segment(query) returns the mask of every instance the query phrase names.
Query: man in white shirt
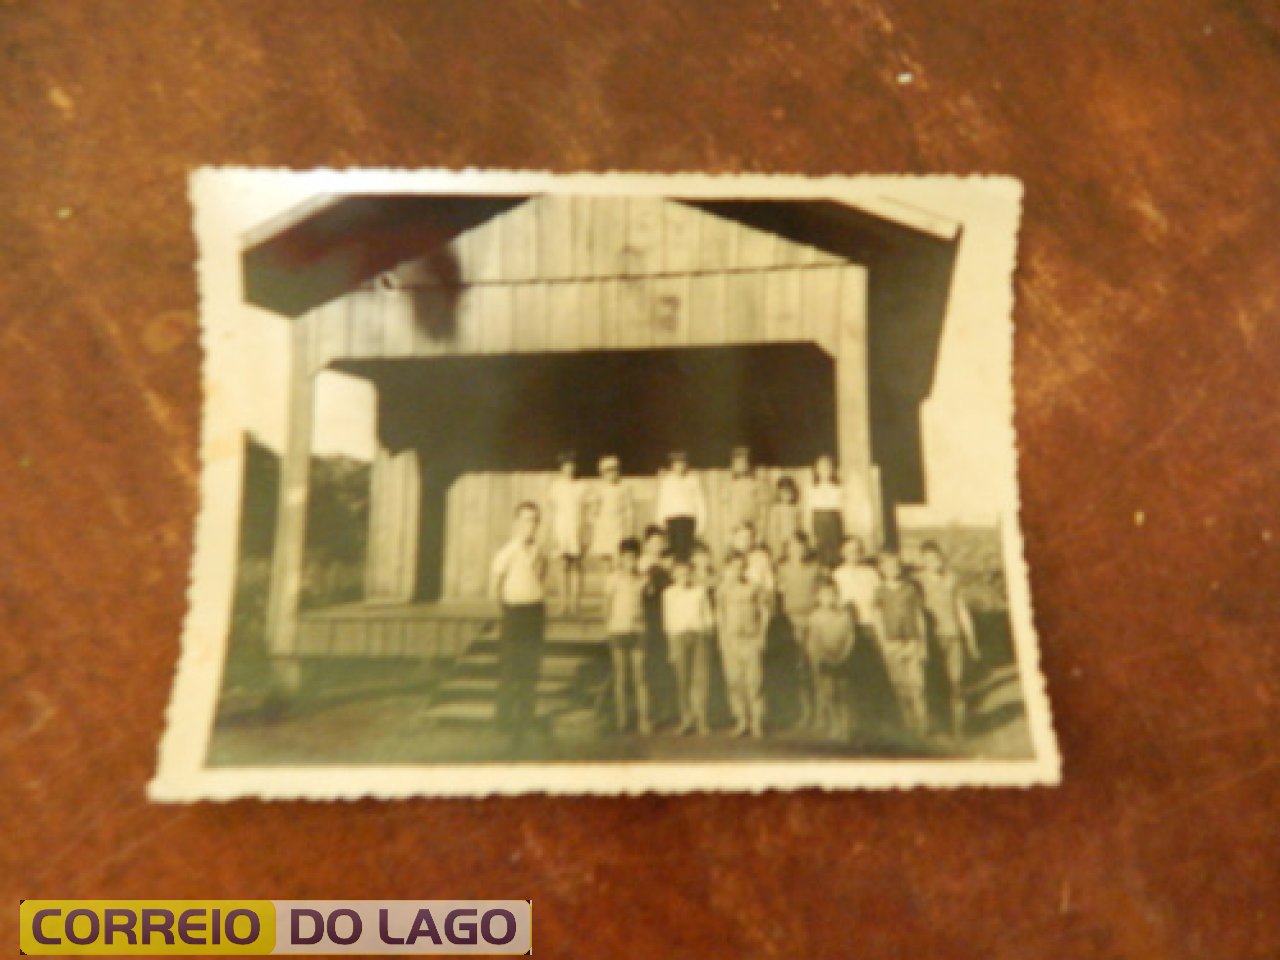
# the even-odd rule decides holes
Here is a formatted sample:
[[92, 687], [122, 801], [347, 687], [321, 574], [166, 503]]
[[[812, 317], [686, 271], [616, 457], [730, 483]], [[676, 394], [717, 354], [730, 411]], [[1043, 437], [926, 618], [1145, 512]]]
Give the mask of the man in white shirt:
[[669, 546], [675, 559], [682, 561], [689, 561], [695, 541], [705, 531], [707, 510], [701, 485], [697, 478], [688, 472], [687, 456], [683, 450], [672, 451], [670, 458], [671, 468], [659, 481], [655, 510], [657, 520], [667, 528]]
[[500, 604], [501, 616], [498, 655], [499, 678], [495, 719], [499, 729], [510, 733], [516, 745], [522, 741], [535, 717], [535, 697], [545, 630], [545, 603], [544, 584], [548, 562], [537, 541], [541, 512], [536, 504], [525, 502], [516, 507], [512, 538], [496, 554], [491, 568], [490, 597]]

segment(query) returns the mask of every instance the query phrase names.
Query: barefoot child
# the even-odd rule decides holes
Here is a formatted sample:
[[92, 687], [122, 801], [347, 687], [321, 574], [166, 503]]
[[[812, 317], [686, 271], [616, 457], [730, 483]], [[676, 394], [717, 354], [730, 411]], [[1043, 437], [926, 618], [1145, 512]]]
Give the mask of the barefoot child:
[[972, 618], [954, 572], [949, 569], [945, 555], [936, 542], [928, 541], [921, 546], [922, 569], [917, 578], [923, 592], [924, 606], [947, 673], [951, 709], [950, 722], [952, 736], [963, 736], [966, 717], [966, 702], [963, 691], [966, 656], [976, 661], [979, 657]]
[[712, 626], [712, 611], [708, 589], [705, 585], [695, 582], [691, 563], [677, 560], [673, 568], [674, 581], [662, 595], [664, 625], [676, 682], [679, 719], [677, 733], [683, 735], [695, 730], [700, 734], [709, 733], [708, 718], [710, 645]]
[[797, 725], [800, 729], [812, 729], [816, 718], [816, 679], [808, 638], [810, 615], [814, 609], [821, 572], [810, 550], [807, 535], [797, 528], [783, 547], [777, 573], [781, 615], [786, 621], [795, 645], [795, 659], [797, 671], [799, 710]]
[[617, 727], [620, 732], [627, 728], [630, 710], [631, 693], [634, 692], [638, 730], [642, 735], [652, 732], [649, 707], [649, 696], [645, 670], [645, 633], [644, 596], [646, 577], [636, 567], [640, 552], [639, 542], [629, 537], [619, 547], [619, 566], [608, 578], [605, 594], [605, 628], [612, 661]]
[[548, 492], [548, 508], [552, 555], [560, 559], [562, 572], [561, 612], [572, 616], [578, 612], [582, 580], [582, 551], [583, 488], [575, 477], [576, 469], [575, 458], [573, 452], [565, 452], [559, 456], [559, 473], [550, 485]]
[[879, 633], [887, 671], [908, 730], [919, 737], [926, 733], [925, 666], [927, 651], [925, 607], [920, 589], [903, 575], [901, 562], [897, 554], [885, 552], [880, 558], [880, 572], [884, 580], [877, 593], [877, 608], [880, 627]]
[[719, 638], [731, 708], [735, 718], [734, 737], [749, 733], [755, 737], [762, 737], [764, 730], [763, 660], [765, 645], [765, 633], [770, 612], [770, 599], [764, 590], [746, 576], [746, 560], [741, 554], [734, 553], [727, 558], [725, 577], [721, 580], [717, 604]]
[[829, 581], [825, 581], [818, 587], [816, 605], [808, 620], [808, 638], [816, 676], [816, 715], [815, 730], [840, 739], [848, 736], [850, 731], [850, 711], [847, 668], [855, 640], [853, 620], [849, 612], [841, 606], [835, 586]]

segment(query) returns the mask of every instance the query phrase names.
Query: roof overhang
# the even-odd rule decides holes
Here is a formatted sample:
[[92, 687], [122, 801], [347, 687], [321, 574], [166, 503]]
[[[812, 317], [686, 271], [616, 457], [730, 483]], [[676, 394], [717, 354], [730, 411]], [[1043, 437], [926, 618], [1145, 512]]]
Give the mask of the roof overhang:
[[[777, 199], [671, 198], [707, 213], [810, 246], [868, 269], [868, 376], [873, 457], [881, 467], [885, 495], [898, 502], [918, 502], [926, 495], [918, 407], [931, 392], [962, 227], [956, 222], [881, 195], [856, 204], [832, 199]], [[411, 261], [435, 259], [458, 235], [532, 198], [528, 195], [486, 196], [397, 194], [389, 195], [349, 195], [315, 200], [246, 235], [243, 259], [246, 302], [295, 318]]]
[[[352, 195], [315, 198], [245, 234], [243, 254], [244, 300], [254, 305], [288, 317], [297, 317], [405, 263], [427, 257], [464, 232], [532, 198], [528, 195], [491, 196], [399, 194], [395, 195]], [[681, 202], [717, 216], [819, 248], [834, 256], [869, 265], [896, 253], [930, 248], [952, 250], [959, 235], [958, 223], [881, 198], [860, 202], [858, 206], [832, 200], [737, 200], [680, 198]]]
[[[341, 360], [331, 366], [339, 372], [368, 379], [377, 386], [379, 442], [388, 449], [425, 448], [438, 467], [467, 471], [535, 471], [545, 469], [560, 450], [574, 449], [583, 464], [624, 451], [627, 471], [651, 474], [664, 465], [672, 448], [686, 449], [693, 467], [710, 468], [727, 462], [735, 445], [748, 444], [759, 461], [795, 469], [836, 448], [835, 365], [831, 357], [813, 342], [787, 342], [710, 347], [613, 349], [532, 353]], [[792, 411], [806, 409], [799, 422]]]
[[242, 257], [245, 301], [288, 317], [297, 317], [356, 288], [400, 264], [423, 256], [449, 243], [460, 234], [525, 201], [527, 196], [360, 195], [320, 198], [267, 223], [246, 235]]

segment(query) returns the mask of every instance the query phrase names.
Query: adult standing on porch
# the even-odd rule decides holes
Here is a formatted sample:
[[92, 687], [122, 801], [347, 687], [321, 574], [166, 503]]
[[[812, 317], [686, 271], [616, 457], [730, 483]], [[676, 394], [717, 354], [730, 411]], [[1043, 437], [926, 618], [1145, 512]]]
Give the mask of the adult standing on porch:
[[516, 508], [512, 539], [497, 552], [491, 568], [490, 596], [500, 604], [501, 616], [498, 656], [498, 687], [495, 719], [499, 730], [511, 734], [513, 745], [520, 746], [536, 715], [535, 697], [544, 637], [546, 617], [544, 583], [547, 570], [547, 560], [537, 541], [541, 515], [537, 504], [525, 501]]
[[696, 539], [705, 531], [707, 510], [701, 485], [697, 478], [688, 472], [687, 456], [683, 450], [674, 450], [670, 456], [670, 469], [659, 481], [655, 509], [657, 521], [666, 527], [669, 547], [675, 559], [681, 561], [689, 561]]

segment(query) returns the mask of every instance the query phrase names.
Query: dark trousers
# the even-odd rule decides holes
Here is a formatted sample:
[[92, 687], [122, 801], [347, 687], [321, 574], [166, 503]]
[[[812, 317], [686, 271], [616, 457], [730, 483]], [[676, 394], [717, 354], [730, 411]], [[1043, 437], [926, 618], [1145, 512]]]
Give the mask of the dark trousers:
[[841, 551], [844, 535], [843, 517], [841, 511], [827, 510], [815, 510], [812, 517], [816, 552], [820, 564], [832, 570], [841, 564]]
[[668, 545], [674, 558], [681, 561], [688, 561], [691, 556], [696, 536], [696, 522], [694, 517], [688, 516], [674, 516], [668, 518], [666, 522], [668, 538]]
[[545, 605], [540, 602], [531, 604], [503, 605], [498, 650], [498, 682], [496, 720], [499, 729], [519, 736], [526, 732], [535, 716], [536, 684], [539, 676], [545, 629]]

